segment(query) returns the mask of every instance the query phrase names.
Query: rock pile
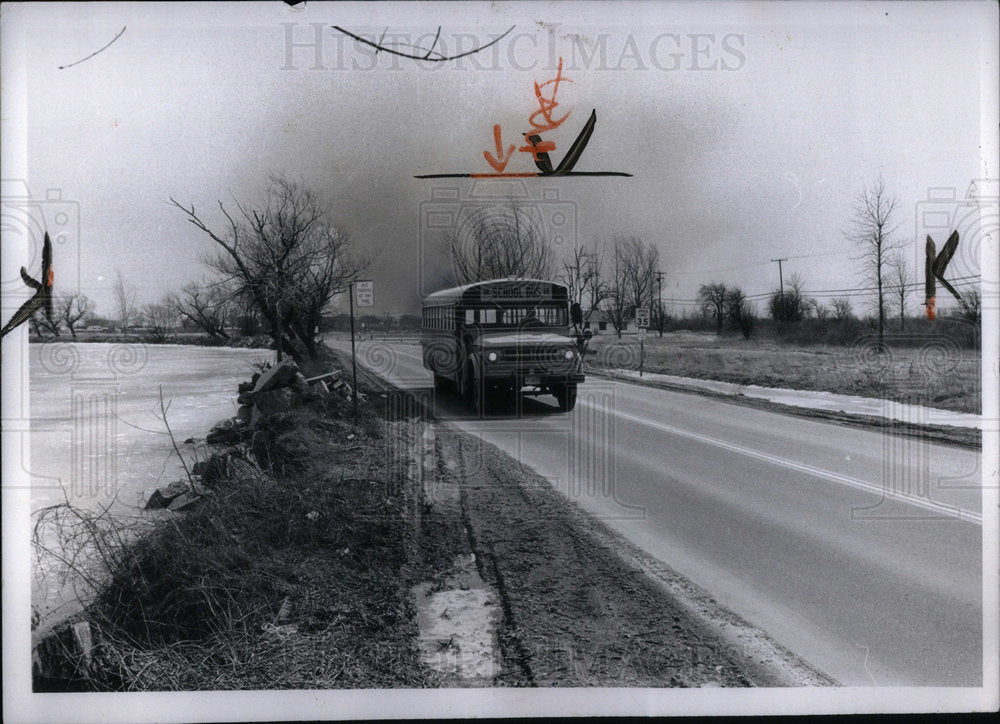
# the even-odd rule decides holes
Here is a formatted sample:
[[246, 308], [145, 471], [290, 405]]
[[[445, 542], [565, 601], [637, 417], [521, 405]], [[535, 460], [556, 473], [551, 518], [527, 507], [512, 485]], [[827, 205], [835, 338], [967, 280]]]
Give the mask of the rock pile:
[[[305, 402], [324, 399], [334, 394], [345, 400], [350, 400], [353, 393], [351, 386], [341, 379], [341, 371], [337, 370], [307, 379], [292, 359], [285, 360], [253, 375], [251, 380], [238, 384], [238, 399], [239, 407], [236, 416], [216, 422], [204, 439], [207, 445], [216, 447], [206, 460], [194, 463], [189, 481], [178, 481], [157, 489], [147, 500], [146, 509], [167, 509], [173, 511], [189, 509], [204, 499], [218, 483], [236, 475], [253, 475], [262, 472], [245, 442], [263, 416], [288, 410]], [[184, 442], [188, 444], [198, 444], [192, 437]]]

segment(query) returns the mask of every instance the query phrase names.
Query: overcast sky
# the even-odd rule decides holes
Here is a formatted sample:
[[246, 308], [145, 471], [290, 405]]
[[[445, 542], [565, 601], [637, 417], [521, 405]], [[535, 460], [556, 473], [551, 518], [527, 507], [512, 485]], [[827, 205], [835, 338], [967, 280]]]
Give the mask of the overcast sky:
[[[167, 203], [171, 195], [216, 219], [215, 202], [254, 199], [272, 172], [301, 180], [330, 204], [334, 221], [359, 246], [375, 254], [376, 311], [414, 312], [429, 284], [425, 270], [438, 233], [427, 229], [427, 214], [491, 193], [525, 195], [548, 224], [563, 219], [560, 247], [609, 239], [616, 233], [635, 235], [660, 247], [665, 298], [692, 299], [701, 282], [738, 283], [751, 296], [776, 287], [778, 269], [769, 259], [788, 256], [784, 274], [800, 273], [808, 290], [863, 287], [844, 232], [860, 190], [880, 175], [901, 203], [901, 236], [923, 280], [918, 203], [933, 194], [963, 198], [971, 181], [996, 171], [979, 146], [996, 135], [995, 89], [996, 31], [988, 4], [765, 3], [340, 5], [309, 2], [304, 10], [269, 1], [257, 4], [5, 5], [3, 19], [4, 292], [23, 295], [8, 241], [32, 225], [17, 214], [41, 214], [68, 235], [56, 249], [57, 288], [81, 288], [110, 316], [113, 275], [118, 267], [141, 288], [140, 301], [150, 302], [206, 273], [200, 261], [213, 245]], [[562, 127], [543, 136], [555, 142], [558, 161], [594, 109], [598, 124], [576, 171], [628, 171], [632, 178], [585, 177], [498, 182], [417, 180], [414, 174], [490, 171], [482, 151], [494, 151], [493, 125], [501, 125], [504, 144], [519, 142], [536, 107], [532, 83], [552, 79], [559, 56], [565, 65], [556, 114], [571, 113]], [[436, 64], [374, 54], [331, 28], [334, 24], [406, 51], [405, 43], [429, 47], [440, 24], [439, 50], [451, 53], [485, 43], [514, 25], [510, 35], [479, 55]], [[948, 272], [956, 276], [980, 271], [969, 241]], [[24, 180], [35, 207], [12, 211], [10, 180]], [[530, 156], [516, 151], [506, 171], [534, 171]]]

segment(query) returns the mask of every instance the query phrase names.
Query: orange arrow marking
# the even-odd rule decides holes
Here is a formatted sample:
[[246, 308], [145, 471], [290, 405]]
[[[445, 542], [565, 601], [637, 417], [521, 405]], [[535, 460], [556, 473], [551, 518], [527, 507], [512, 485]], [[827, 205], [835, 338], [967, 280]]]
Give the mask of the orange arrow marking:
[[503, 146], [501, 138], [501, 127], [498, 125], [494, 125], [494, 140], [497, 154], [495, 158], [488, 150], [483, 152], [485, 159], [493, 168], [498, 173], [502, 173], [510, 159], [512, 154], [516, 150], [513, 144], [508, 147], [506, 154], [503, 151]]

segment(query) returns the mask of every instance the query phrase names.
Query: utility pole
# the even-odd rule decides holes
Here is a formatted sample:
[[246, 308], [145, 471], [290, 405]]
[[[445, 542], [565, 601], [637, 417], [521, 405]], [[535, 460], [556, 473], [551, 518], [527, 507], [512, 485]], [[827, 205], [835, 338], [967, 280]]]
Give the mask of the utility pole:
[[780, 293], [781, 313], [782, 321], [785, 321], [787, 317], [783, 292], [783, 285], [782, 262], [788, 260], [787, 258], [781, 258], [777, 259], [771, 259], [772, 262], [777, 262], [779, 266], [779, 285]]
[[657, 270], [656, 274], [658, 287], [657, 306], [657, 320], [658, 336], [662, 338], [663, 327], [662, 312], [662, 282], [663, 272]]

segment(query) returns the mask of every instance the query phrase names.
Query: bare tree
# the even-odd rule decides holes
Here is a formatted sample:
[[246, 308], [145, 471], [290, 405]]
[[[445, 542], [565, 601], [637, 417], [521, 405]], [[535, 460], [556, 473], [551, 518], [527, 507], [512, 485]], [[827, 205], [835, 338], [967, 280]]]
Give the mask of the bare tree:
[[746, 295], [740, 287], [736, 286], [726, 287], [724, 298], [725, 316], [733, 327], [738, 327], [741, 316], [746, 303]]
[[900, 244], [892, 238], [900, 225], [898, 200], [887, 191], [883, 181], [880, 176], [871, 186], [866, 186], [859, 197], [852, 226], [847, 234], [858, 250], [857, 260], [860, 264], [865, 281], [875, 287], [877, 296], [877, 328], [880, 347], [883, 340], [886, 312], [885, 293], [887, 266], [891, 254]]
[[316, 335], [323, 312], [337, 295], [347, 290], [349, 285], [367, 265], [364, 260], [353, 258], [348, 254], [348, 238], [327, 223], [328, 211], [310, 191], [297, 182], [271, 176], [263, 199], [254, 208], [237, 202], [238, 213], [230, 213], [220, 200], [219, 207], [229, 226], [224, 233], [211, 230], [193, 207], [186, 208], [171, 197], [171, 202], [187, 216], [189, 222], [208, 235], [222, 250], [210, 263], [237, 294], [245, 295], [268, 325], [279, 357], [284, 350], [300, 361], [317, 356]]
[[584, 299], [587, 289], [587, 277], [593, 270], [591, 259], [591, 253], [585, 245], [579, 245], [574, 248], [568, 257], [560, 261], [561, 269], [556, 278], [568, 287], [570, 301], [578, 303], [583, 307]]
[[726, 302], [727, 288], [725, 283], [713, 282], [708, 284], [703, 284], [699, 288], [697, 297], [702, 306], [703, 312], [712, 315], [715, 320], [717, 332], [721, 332], [724, 321], [726, 317]]
[[852, 316], [852, 306], [849, 298], [845, 297], [838, 297], [833, 299], [831, 303], [833, 311], [834, 318], [840, 321], [846, 320]]
[[55, 309], [52, 316], [49, 316], [45, 310], [40, 308], [35, 311], [29, 318], [29, 323], [36, 336], [43, 337], [47, 334], [57, 337], [60, 336], [59, 320]]
[[551, 246], [545, 235], [543, 224], [515, 201], [511, 200], [508, 205], [485, 206], [479, 209], [465, 231], [454, 231], [447, 239], [448, 254], [451, 264], [451, 275], [456, 285], [511, 276], [546, 279], [551, 278], [554, 264]]
[[235, 323], [240, 334], [248, 337], [258, 334], [261, 323], [261, 316], [254, 303], [253, 297], [245, 292], [236, 292], [229, 296], [229, 303], [234, 307]]
[[588, 319], [594, 311], [599, 309], [604, 301], [610, 294], [609, 285], [605, 277], [605, 252], [603, 247], [599, 247], [595, 241], [593, 250], [589, 252], [587, 271], [581, 280], [585, 302], [584, 308]]
[[973, 289], [966, 292], [961, 295], [961, 316], [967, 321], [978, 325], [981, 320], [981, 295], [979, 289]]
[[180, 293], [173, 295], [167, 300], [176, 312], [196, 325], [211, 337], [230, 339], [225, 330], [229, 304], [227, 299], [231, 294], [219, 283], [208, 282], [201, 284], [191, 282], [183, 287]]
[[652, 309], [655, 297], [656, 283], [656, 271], [659, 264], [659, 252], [657, 248], [651, 245], [647, 245], [638, 237], [618, 237], [615, 243], [616, 253], [622, 255], [625, 261], [627, 284], [633, 306], [637, 308], [642, 307]]
[[636, 237], [615, 236], [612, 251], [611, 272], [604, 291], [605, 310], [612, 325], [619, 335], [626, 328], [628, 320], [638, 307], [651, 307], [654, 299], [656, 269], [659, 263], [659, 254], [657, 249]]
[[77, 292], [60, 295], [55, 302], [55, 313], [58, 318], [69, 330], [74, 341], [77, 337], [76, 332], [76, 326], [83, 318], [92, 313], [95, 307], [86, 295]]
[[806, 301], [807, 307], [812, 310], [812, 315], [818, 320], [826, 320], [830, 313], [830, 309], [823, 304], [819, 299], [811, 298]]
[[889, 280], [894, 295], [898, 301], [900, 322], [900, 329], [905, 330], [905, 317], [907, 300], [911, 293], [910, 286], [913, 282], [913, 275], [906, 257], [901, 251], [896, 251], [889, 261]]
[[620, 248], [617, 244], [613, 250], [610, 265], [610, 271], [604, 303], [604, 310], [607, 318], [616, 332], [619, 338], [626, 327], [632, 307], [630, 303], [630, 296], [628, 288], [628, 265]]
[[783, 293], [778, 289], [774, 290], [769, 300], [769, 311], [774, 320], [786, 322], [797, 322], [808, 316], [809, 310], [813, 305], [811, 301], [805, 297], [803, 290], [804, 283], [800, 275], [792, 274], [786, 283], [786, 288]]
[[727, 287], [724, 295], [725, 315], [733, 329], [739, 329], [745, 338], [750, 339], [754, 326], [753, 312], [744, 292], [739, 286]]
[[178, 320], [178, 314], [176, 308], [169, 298], [164, 298], [161, 302], [144, 305], [142, 312], [142, 317], [145, 324], [154, 342], [164, 342], [176, 328]]
[[119, 268], [116, 272], [116, 280], [113, 291], [116, 309], [121, 327], [122, 336], [127, 336], [128, 330], [135, 318], [137, 312], [136, 307], [136, 301], [137, 291], [134, 285], [127, 281]]

